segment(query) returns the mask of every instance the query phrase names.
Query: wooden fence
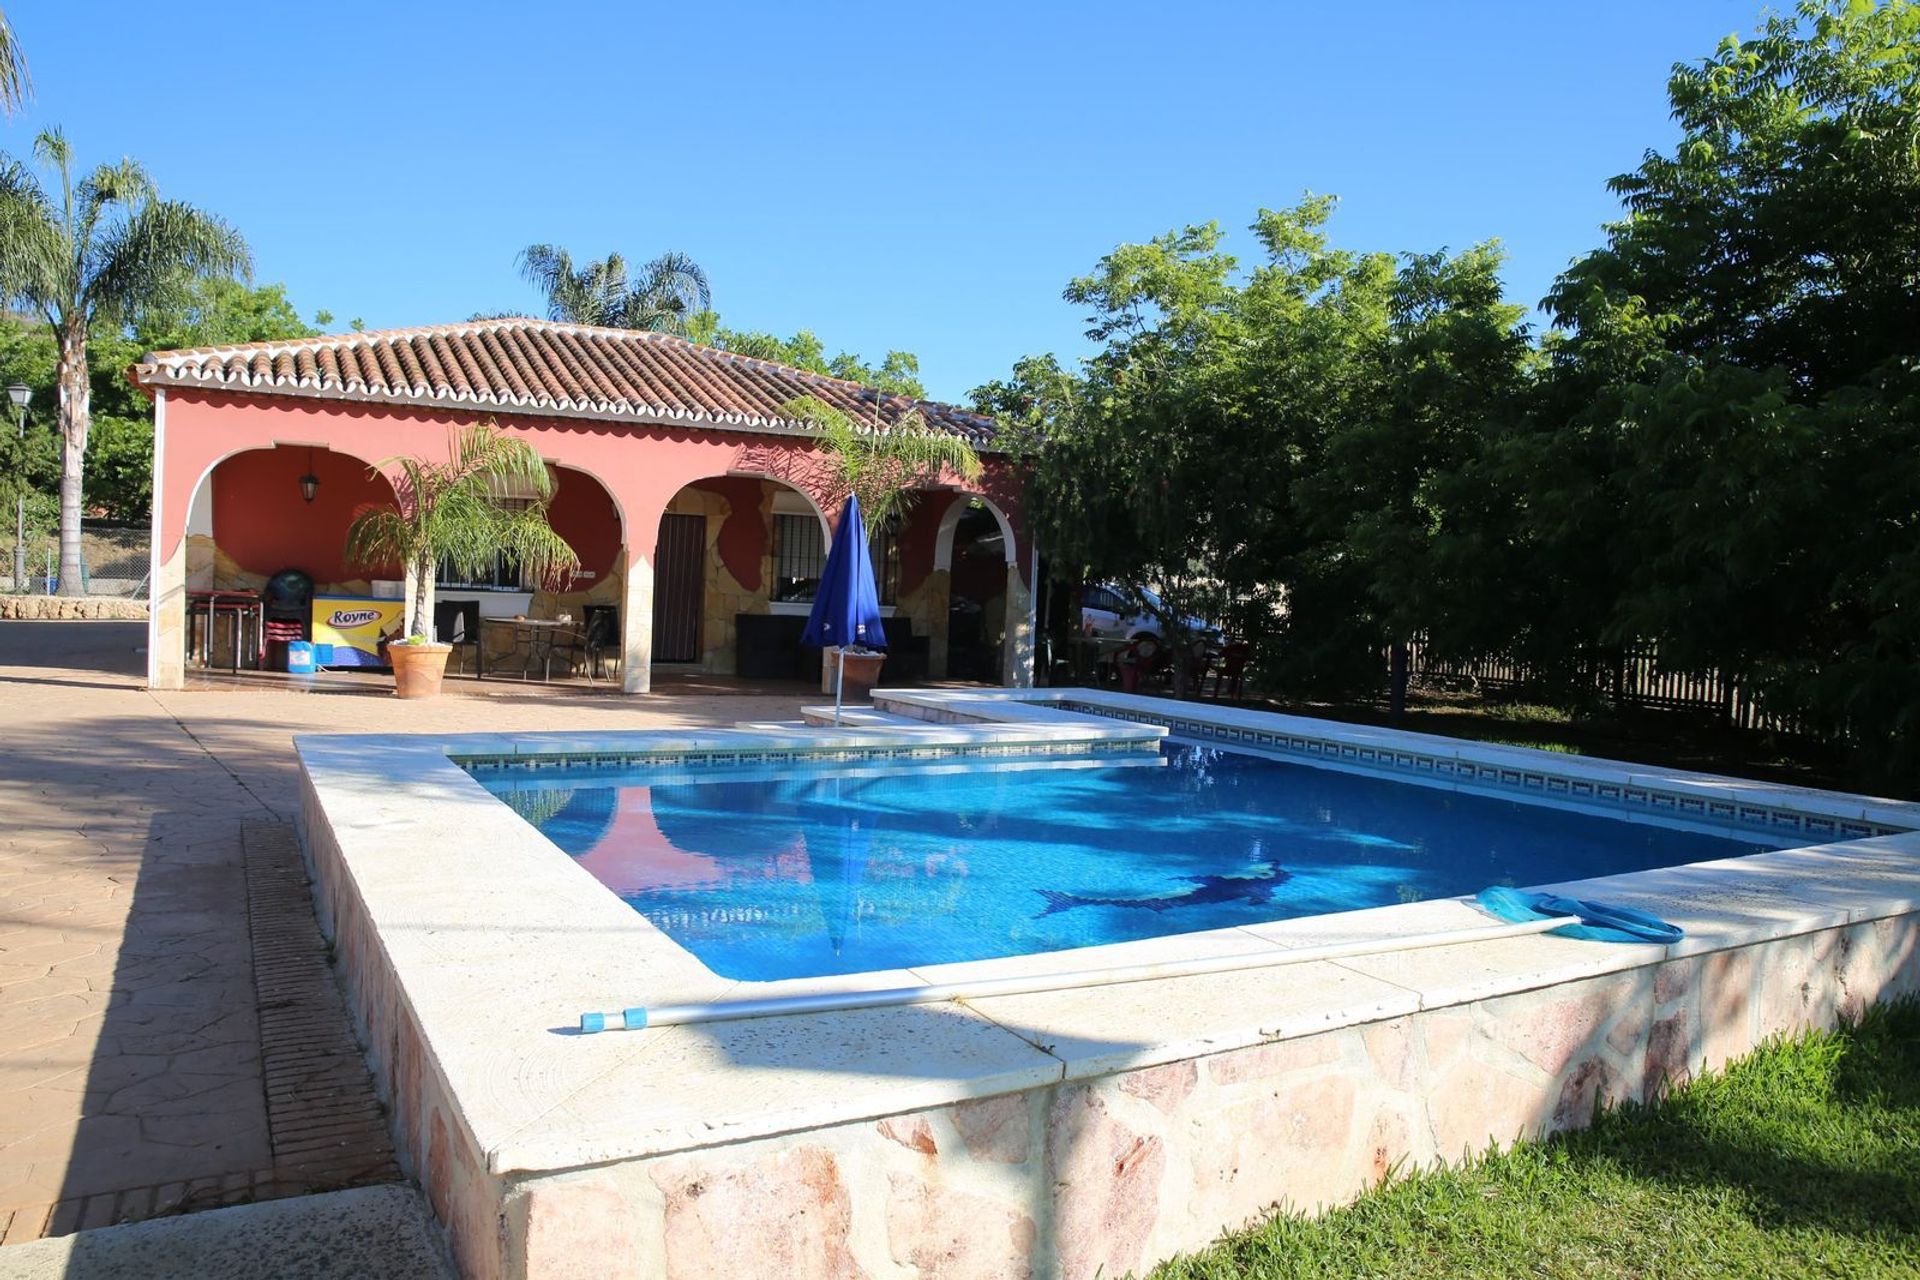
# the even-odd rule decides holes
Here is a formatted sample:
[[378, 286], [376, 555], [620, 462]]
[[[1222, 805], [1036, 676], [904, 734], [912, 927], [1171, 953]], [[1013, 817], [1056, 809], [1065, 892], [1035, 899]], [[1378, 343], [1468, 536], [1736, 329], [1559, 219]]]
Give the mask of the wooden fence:
[[1465, 660], [1442, 659], [1430, 653], [1423, 643], [1409, 645], [1410, 673], [1415, 680], [1463, 682], [1494, 690], [1571, 685], [1588, 688], [1621, 706], [1712, 712], [1732, 727], [1831, 740], [1837, 736], [1812, 725], [1802, 717], [1768, 711], [1759, 697], [1713, 670], [1691, 671], [1662, 668], [1653, 646], [1638, 646], [1597, 659], [1594, 655], [1579, 655], [1565, 672], [1554, 675], [1505, 656], [1486, 656]]

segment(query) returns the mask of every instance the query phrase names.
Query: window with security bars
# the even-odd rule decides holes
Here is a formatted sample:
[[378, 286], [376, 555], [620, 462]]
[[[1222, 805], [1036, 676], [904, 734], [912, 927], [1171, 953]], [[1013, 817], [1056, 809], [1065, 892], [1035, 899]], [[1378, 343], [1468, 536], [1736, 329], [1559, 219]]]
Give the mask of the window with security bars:
[[812, 601], [825, 564], [826, 545], [819, 519], [809, 514], [775, 514], [774, 519], [774, 601]]
[[[436, 587], [469, 590], [525, 590], [518, 560], [505, 551], [498, 551], [492, 564], [477, 573], [458, 574], [447, 560], [442, 560], [437, 566], [435, 578]], [[496, 498], [495, 502], [504, 509], [521, 510], [533, 505], [533, 499]]]

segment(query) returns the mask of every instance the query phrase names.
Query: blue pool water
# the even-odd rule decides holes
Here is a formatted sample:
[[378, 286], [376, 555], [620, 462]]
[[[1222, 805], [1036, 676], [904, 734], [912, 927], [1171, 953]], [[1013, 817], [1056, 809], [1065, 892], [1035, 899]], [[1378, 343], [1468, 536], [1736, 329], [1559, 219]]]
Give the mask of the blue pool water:
[[1768, 846], [1755, 837], [1711, 834], [1421, 786], [1196, 746], [1168, 744], [1159, 756], [723, 770], [530, 773], [482, 777], [483, 784], [715, 972], [734, 979], [772, 980], [1015, 955], [1470, 893], [1493, 884], [1525, 886], [1737, 855]]

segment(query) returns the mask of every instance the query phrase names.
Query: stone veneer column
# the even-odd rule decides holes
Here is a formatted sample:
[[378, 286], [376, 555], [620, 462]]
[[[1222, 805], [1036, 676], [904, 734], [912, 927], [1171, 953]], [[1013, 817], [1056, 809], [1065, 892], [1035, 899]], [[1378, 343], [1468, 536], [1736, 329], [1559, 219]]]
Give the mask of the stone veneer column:
[[149, 688], [161, 690], [176, 690], [184, 688], [185, 661], [184, 646], [187, 625], [186, 606], [186, 547], [183, 539], [171, 556], [152, 569], [150, 585], [148, 642], [149, 660]]
[[1009, 564], [1007, 568], [1003, 649], [1003, 667], [1006, 687], [1033, 688], [1035, 655], [1031, 591], [1017, 564]]
[[149, 614], [148, 637], [148, 686], [155, 689], [184, 689], [186, 616], [186, 512], [175, 517], [184, 532], [169, 556], [162, 560], [163, 549], [173, 542], [166, 521], [173, 514], [165, 509], [166, 397], [164, 388], [155, 392], [152, 494], [150, 508]]
[[653, 572], [649, 558], [630, 544], [623, 549], [624, 569], [624, 594], [621, 611], [622, 639], [622, 691], [631, 695], [650, 692], [650, 670], [652, 646]]

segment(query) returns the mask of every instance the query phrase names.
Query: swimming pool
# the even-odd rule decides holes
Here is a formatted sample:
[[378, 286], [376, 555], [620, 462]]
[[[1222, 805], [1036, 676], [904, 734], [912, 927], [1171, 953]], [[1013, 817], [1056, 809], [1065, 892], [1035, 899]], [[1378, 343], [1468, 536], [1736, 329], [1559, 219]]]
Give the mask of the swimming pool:
[[479, 781], [654, 924], [723, 978], [770, 981], [1020, 955], [1467, 894], [1493, 884], [1536, 885], [1735, 856], [1781, 845], [1761, 834], [1619, 818], [1171, 741], [1156, 755], [906, 764], [790, 763], [766, 767], [519, 770]]

